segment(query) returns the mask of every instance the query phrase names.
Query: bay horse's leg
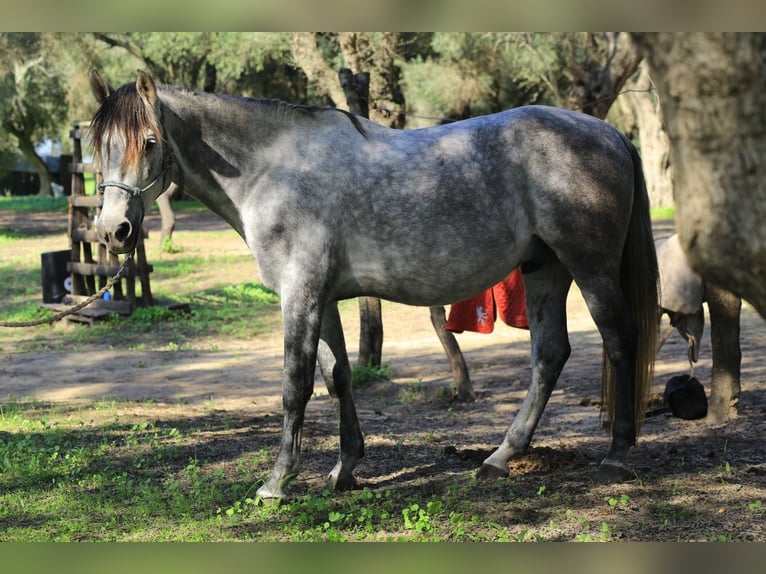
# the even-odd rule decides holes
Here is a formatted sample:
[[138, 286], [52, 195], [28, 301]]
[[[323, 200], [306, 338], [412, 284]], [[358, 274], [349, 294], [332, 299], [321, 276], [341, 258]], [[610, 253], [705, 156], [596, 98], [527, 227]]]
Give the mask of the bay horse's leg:
[[358, 462], [364, 455], [364, 442], [353, 400], [351, 383], [352, 373], [348, 358], [340, 317], [338, 312], [337, 303], [333, 302], [327, 306], [323, 317], [318, 350], [318, 362], [330, 395], [337, 398], [340, 424], [340, 455], [337, 463], [330, 473], [329, 481], [336, 490], [347, 490], [355, 487], [356, 481], [352, 473]]
[[444, 307], [440, 306], [432, 306], [430, 309], [430, 316], [432, 324], [446, 354], [450, 364], [451, 370], [457, 393], [455, 399], [459, 401], [470, 402], [475, 401], [475, 395], [465, 359], [455, 336], [445, 328], [446, 322], [446, 315]]
[[706, 294], [710, 318], [712, 357], [712, 378], [707, 422], [718, 422], [737, 417], [740, 392], [741, 359], [740, 330], [741, 298], [714, 284], [707, 283]]
[[503, 442], [483, 463], [476, 476], [480, 478], [498, 478], [509, 475], [508, 462], [511, 458], [526, 453], [537, 425], [561, 371], [571, 352], [567, 331], [566, 316], [566, 298], [572, 279], [568, 272], [555, 258], [551, 258], [539, 269], [523, 274], [526, 298], [526, 307], [531, 339], [531, 353], [532, 381], [520, 408], [504, 438]]
[[285, 290], [281, 293], [284, 331], [283, 407], [284, 411], [283, 425], [277, 459], [271, 474], [266, 483], [257, 490], [257, 496], [265, 498], [284, 498], [286, 485], [296, 476], [300, 468], [301, 438], [306, 406], [313, 393], [318, 341], [323, 310], [315, 291], [310, 288], [308, 282], [303, 284], [296, 281], [302, 287], [292, 290]]

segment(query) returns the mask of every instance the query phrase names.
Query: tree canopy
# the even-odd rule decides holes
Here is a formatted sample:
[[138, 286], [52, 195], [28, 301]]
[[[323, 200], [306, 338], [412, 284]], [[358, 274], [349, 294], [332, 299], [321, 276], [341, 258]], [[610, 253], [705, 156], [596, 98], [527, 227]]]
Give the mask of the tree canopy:
[[[624, 80], [604, 83], [608, 71], [613, 70], [623, 35], [586, 33], [319, 33], [167, 32], [97, 33], [0, 33], [0, 154], [20, 153], [41, 170], [45, 168], [35, 157], [35, 144], [45, 140], [60, 140], [65, 151], [70, 144], [68, 134], [72, 121], [87, 119], [96, 111], [86, 83], [89, 69], [96, 66], [115, 82], [133, 81], [136, 68], [147, 69], [159, 82], [182, 85], [193, 89], [282, 99], [290, 102], [345, 106], [336, 75], [341, 66], [371, 73], [371, 118], [398, 127], [419, 127], [532, 103], [576, 107], [606, 97], [610, 105], [615, 94], [601, 92], [619, 88]], [[583, 110], [601, 116], [600, 110]], [[41, 183], [41, 193], [49, 192]]]

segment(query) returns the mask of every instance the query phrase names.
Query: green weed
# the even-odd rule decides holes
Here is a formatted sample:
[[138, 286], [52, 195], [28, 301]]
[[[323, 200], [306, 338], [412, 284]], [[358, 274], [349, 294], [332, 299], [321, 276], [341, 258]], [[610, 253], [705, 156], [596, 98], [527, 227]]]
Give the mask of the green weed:
[[387, 365], [375, 366], [371, 364], [366, 365], [357, 365], [352, 367], [352, 388], [360, 388], [381, 380], [389, 380], [391, 375], [391, 368]]
[[412, 403], [416, 401], [418, 396], [423, 392], [422, 384], [418, 381], [404, 386], [400, 392], [399, 401], [402, 404], [407, 404]]
[[162, 238], [161, 245], [161, 252], [168, 254], [175, 254], [183, 252], [183, 248], [179, 246], [174, 243], [172, 237], [167, 236]]
[[616, 509], [624, 508], [628, 506], [630, 502], [630, 496], [626, 494], [621, 494], [618, 498], [610, 497], [605, 499], [608, 504], [611, 508]]

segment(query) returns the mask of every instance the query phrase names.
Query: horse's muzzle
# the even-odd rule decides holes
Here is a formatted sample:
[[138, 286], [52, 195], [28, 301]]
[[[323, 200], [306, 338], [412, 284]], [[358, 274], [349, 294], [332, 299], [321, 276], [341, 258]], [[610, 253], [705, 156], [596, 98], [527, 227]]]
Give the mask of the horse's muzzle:
[[99, 220], [97, 224], [97, 231], [100, 241], [105, 244], [111, 253], [116, 254], [122, 254], [130, 252], [135, 249], [140, 231], [140, 225], [134, 225], [126, 218], [115, 222]]

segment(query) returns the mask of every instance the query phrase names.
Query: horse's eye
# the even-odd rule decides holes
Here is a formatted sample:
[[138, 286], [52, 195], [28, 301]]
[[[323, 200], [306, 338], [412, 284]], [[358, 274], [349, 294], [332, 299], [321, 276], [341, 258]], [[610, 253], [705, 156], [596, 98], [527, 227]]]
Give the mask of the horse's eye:
[[155, 137], [151, 136], [146, 139], [145, 146], [147, 150], [151, 150], [156, 144], [157, 143], [157, 139]]

